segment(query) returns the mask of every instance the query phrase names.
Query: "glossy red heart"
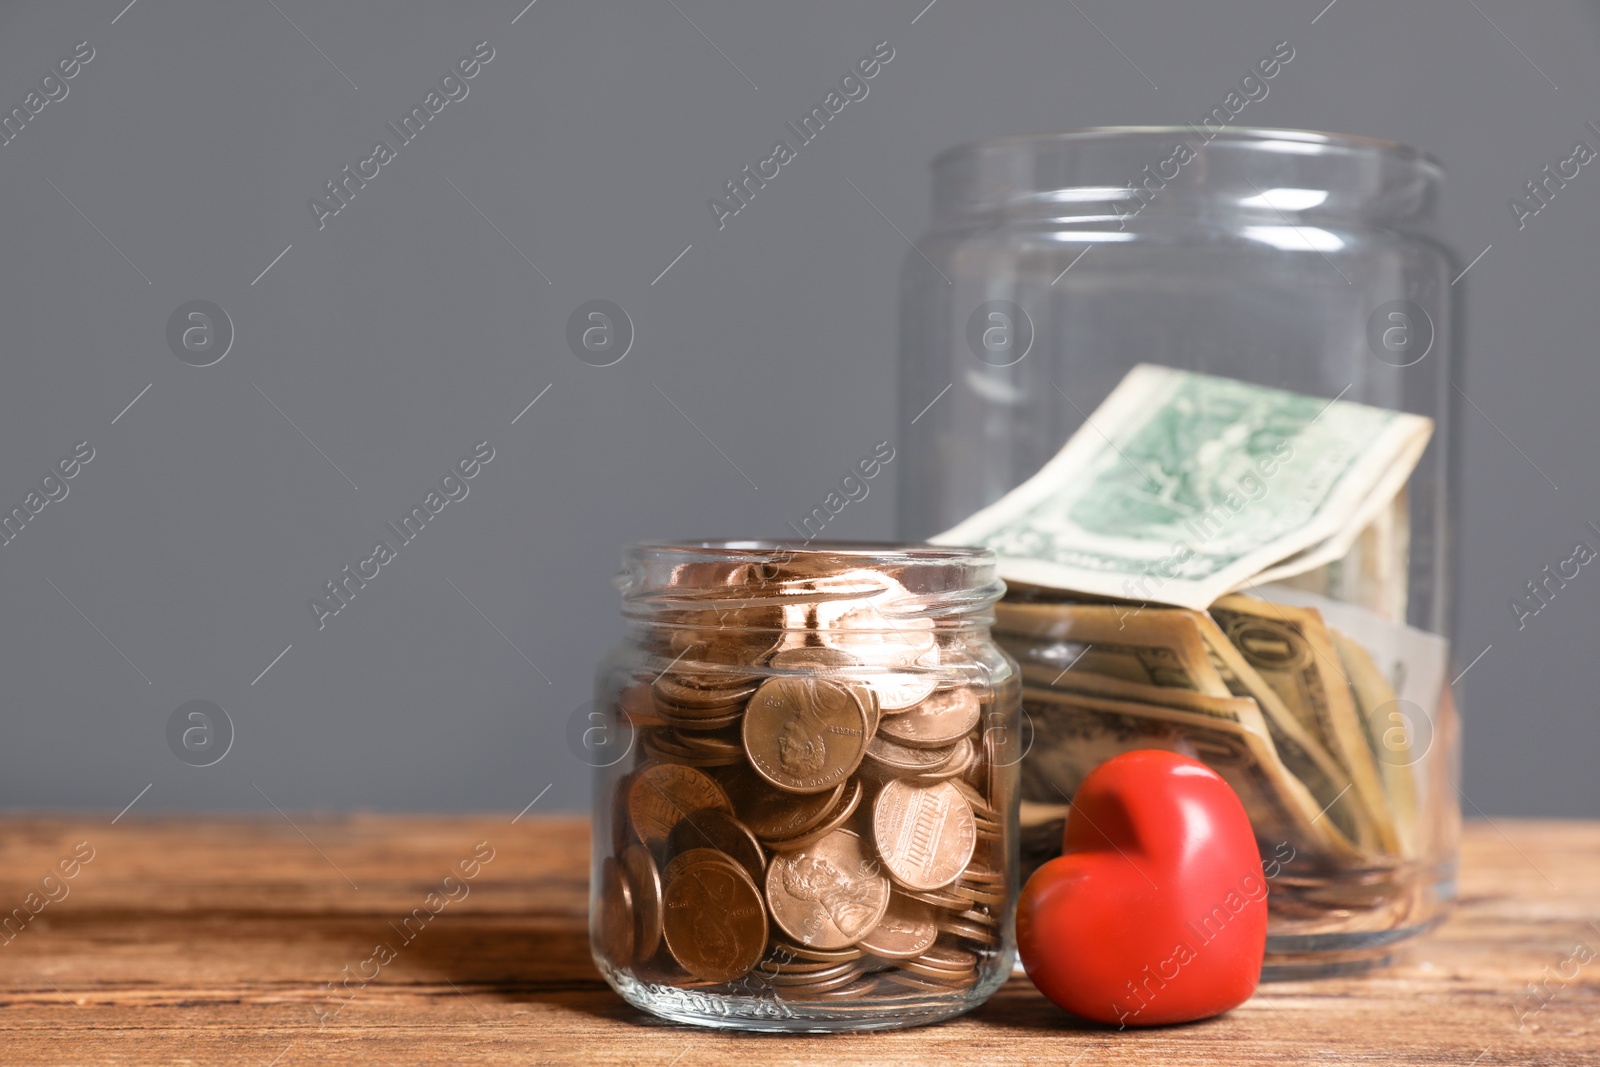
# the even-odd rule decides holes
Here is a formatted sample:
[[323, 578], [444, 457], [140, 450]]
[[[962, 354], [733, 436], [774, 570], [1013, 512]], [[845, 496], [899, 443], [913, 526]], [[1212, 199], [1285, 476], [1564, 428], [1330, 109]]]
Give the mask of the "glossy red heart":
[[1050, 1000], [1078, 1016], [1118, 1026], [1147, 1026], [1189, 1021], [1221, 1013], [1249, 999], [1260, 979], [1267, 927], [1267, 890], [1255, 837], [1239, 797], [1218, 774], [1195, 760], [1165, 751], [1139, 750], [1121, 754], [1091, 771], [1076, 793], [1065, 828], [1065, 853], [1038, 869], [1022, 891], [1017, 914], [1018, 949], [1029, 977]]

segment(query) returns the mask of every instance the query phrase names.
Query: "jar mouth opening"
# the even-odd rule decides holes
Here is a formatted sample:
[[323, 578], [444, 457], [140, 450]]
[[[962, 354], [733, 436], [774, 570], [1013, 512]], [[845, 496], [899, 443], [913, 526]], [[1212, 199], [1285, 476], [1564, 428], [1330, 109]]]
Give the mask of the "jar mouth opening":
[[978, 617], [1003, 595], [1005, 587], [996, 574], [997, 557], [988, 548], [897, 542], [849, 541], [810, 541], [801, 545], [766, 539], [641, 542], [627, 547], [615, 584], [623, 595], [624, 615], [667, 622], [678, 612], [734, 611], [721, 625], [789, 629], [814, 625], [805, 612], [848, 615], [851, 629], [896, 628], [903, 619], [913, 617]]
[[628, 559], [679, 557], [688, 560], [710, 560], [757, 563], [773, 561], [835, 558], [848, 562], [992, 565], [996, 558], [991, 550], [975, 546], [948, 546], [917, 542], [833, 541], [814, 540], [797, 547], [790, 542], [762, 539], [728, 539], [722, 540], [639, 542], [629, 545], [625, 553]]
[[[1436, 177], [1443, 175], [1444, 165], [1430, 153], [1402, 142], [1364, 136], [1321, 131], [1265, 127], [1230, 127], [1214, 133], [1204, 131], [1207, 146], [1221, 144], [1287, 154], [1344, 154], [1383, 156], [1433, 171]], [[999, 150], [1070, 143], [1076, 141], [1151, 140], [1161, 142], [1176, 136], [1195, 136], [1196, 127], [1177, 125], [1153, 125], [1149, 126], [1102, 126], [998, 136], [967, 141], [943, 150], [934, 157], [930, 165], [934, 171], [961, 158]]]
[[935, 225], [1035, 223], [1040, 219], [1062, 227], [1116, 225], [1116, 240], [1133, 240], [1128, 228], [1147, 229], [1172, 220], [1216, 226], [1223, 218], [1263, 220], [1258, 225], [1281, 226], [1285, 218], [1333, 220], [1341, 226], [1373, 226], [1421, 231], [1430, 225], [1445, 171], [1436, 159], [1419, 149], [1392, 141], [1311, 131], [1215, 125], [1105, 127], [1008, 136], [962, 144], [939, 154], [932, 163]]

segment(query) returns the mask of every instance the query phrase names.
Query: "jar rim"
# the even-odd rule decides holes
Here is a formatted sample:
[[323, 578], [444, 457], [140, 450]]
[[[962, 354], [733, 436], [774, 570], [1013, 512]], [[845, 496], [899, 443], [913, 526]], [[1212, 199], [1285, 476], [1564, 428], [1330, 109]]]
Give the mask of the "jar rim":
[[[1221, 142], [1267, 149], [1270, 142], [1286, 142], [1317, 146], [1332, 151], [1361, 152], [1386, 156], [1443, 174], [1445, 167], [1432, 153], [1402, 142], [1359, 135], [1299, 129], [1245, 126], [1224, 128], [1207, 138], [1207, 145]], [[970, 140], [945, 149], [934, 156], [929, 167], [935, 171], [957, 158], [1009, 146], [1056, 144], [1078, 141], [1147, 138], [1158, 139], [1196, 133], [1195, 127], [1182, 125], [1126, 125], [1070, 128], [1065, 130], [1014, 134]]]
[[789, 542], [755, 538], [633, 542], [626, 547], [625, 555], [629, 558], [651, 555], [679, 554], [688, 557], [700, 556], [721, 559], [741, 559], [758, 562], [780, 555], [795, 559], [823, 556], [876, 561], [901, 561], [923, 563], [994, 563], [995, 555], [992, 550], [981, 546], [950, 546], [919, 542], [855, 540], [815, 540], [796, 546]]
[[[991, 548], [866, 540], [812, 541], [799, 546], [773, 539], [640, 542], [627, 546], [615, 583], [622, 595], [625, 616], [642, 618], [687, 607], [748, 607], [754, 601], [795, 604], [810, 602], [870, 601], [897, 618], [917, 616], [966, 616], [985, 623], [990, 607], [1004, 594], [1005, 586], [997, 574], [997, 558]], [[882, 581], [861, 581], [868, 572], [880, 576]], [[888, 594], [894, 606], [879, 601]]]

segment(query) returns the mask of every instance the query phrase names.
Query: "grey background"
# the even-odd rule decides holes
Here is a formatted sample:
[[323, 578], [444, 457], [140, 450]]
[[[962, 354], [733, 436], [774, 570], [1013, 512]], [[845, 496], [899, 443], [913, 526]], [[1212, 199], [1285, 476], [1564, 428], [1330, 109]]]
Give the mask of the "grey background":
[[[105, 2], [8, 4], [0, 15], [0, 103], [7, 111], [81, 39], [96, 57], [1, 155], [0, 502], [9, 508], [82, 439], [97, 456], [0, 556], [0, 806], [137, 809], [520, 809], [585, 807], [589, 776], [563, 739], [597, 657], [619, 631], [612, 577], [622, 543], [646, 537], [778, 535], [894, 427], [897, 276], [907, 245], [928, 222], [927, 159], [968, 138], [1078, 126], [1193, 122], [1281, 39], [1297, 51], [1250, 123], [1372, 135], [1422, 145], [1448, 166], [1442, 233], [1466, 262], [1493, 245], [1468, 276], [1464, 427], [1459, 660], [1490, 648], [1464, 679], [1467, 813], [1600, 816], [1593, 764], [1600, 737], [1592, 680], [1600, 579], [1586, 572], [1520, 632], [1508, 600], [1600, 519], [1596, 424], [1600, 167], [1589, 166], [1519, 233], [1506, 201], [1600, 122], [1600, 15], [1592, 4], [1349, 0], [1284, 3], [873, 3], [595, 2], [404, 4]], [[896, 57], [837, 121], [720, 233], [705, 203], [882, 39]], [[320, 632], [305, 603], [484, 438], [497, 457], [401, 556]], [[306, 203], [482, 39], [496, 58], [320, 233]], [[624, 306], [638, 333], [628, 358], [606, 369], [582, 364], [565, 346], [567, 316], [591, 298]], [[215, 367], [188, 367], [165, 344], [168, 314], [196, 297], [225, 307], [238, 336]], [[224, 706], [237, 732], [228, 757], [205, 769], [175, 759], [165, 737], [172, 710], [195, 698]], [[838, 519], [838, 536], [892, 536], [892, 477]]]

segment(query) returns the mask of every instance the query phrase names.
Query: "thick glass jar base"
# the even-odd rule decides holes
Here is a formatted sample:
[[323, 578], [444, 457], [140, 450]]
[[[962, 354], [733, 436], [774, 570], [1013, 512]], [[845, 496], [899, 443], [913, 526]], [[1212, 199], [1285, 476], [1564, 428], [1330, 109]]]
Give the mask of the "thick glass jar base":
[[633, 1006], [669, 1021], [713, 1028], [782, 1033], [822, 1033], [901, 1029], [931, 1024], [963, 1014], [985, 1002], [1011, 974], [1009, 953], [986, 964], [986, 971], [971, 988], [958, 993], [875, 993], [821, 1003], [815, 998], [800, 1000], [785, 999], [777, 989], [762, 995], [720, 992], [721, 986], [700, 990], [642, 980], [630, 971], [614, 967], [598, 956], [595, 963], [611, 987]]

